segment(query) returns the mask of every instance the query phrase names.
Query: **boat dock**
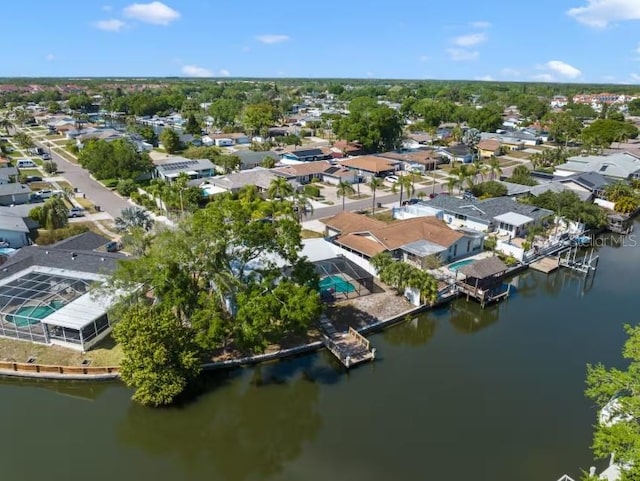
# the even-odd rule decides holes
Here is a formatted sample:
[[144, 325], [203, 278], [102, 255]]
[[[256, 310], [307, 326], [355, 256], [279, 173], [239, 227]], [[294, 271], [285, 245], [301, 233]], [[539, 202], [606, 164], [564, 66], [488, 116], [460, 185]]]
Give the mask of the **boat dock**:
[[560, 258], [555, 256], [545, 256], [529, 264], [529, 267], [535, 270], [543, 273], [548, 274], [557, 270], [560, 266]]
[[333, 325], [324, 315], [321, 321], [321, 325], [326, 334], [323, 337], [323, 342], [326, 348], [347, 368], [363, 362], [375, 360], [376, 349], [372, 348], [368, 339], [351, 327], [345, 332], [338, 332]]
[[578, 245], [567, 250], [565, 254], [559, 258], [559, 265], [582, 273], [586, 275], [596, 270], [599, 259], [599, 255], [594, 255], [594, 249], [591, 250], [583, 256], [578, 257]]

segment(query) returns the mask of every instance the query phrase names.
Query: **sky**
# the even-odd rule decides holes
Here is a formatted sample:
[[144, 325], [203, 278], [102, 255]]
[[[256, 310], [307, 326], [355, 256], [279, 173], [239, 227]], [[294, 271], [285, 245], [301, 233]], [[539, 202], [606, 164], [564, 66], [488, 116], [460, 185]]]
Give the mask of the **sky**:
[[318, 2], [286, 0], [268, 2], [260, 0], [168, 0], [147, 2], [79, 0], [24, 0], [3, 2], [3, 45], [0, 67], [1, 77], [148, 77], [152, 76], [207, 77], [275, 77], [448, 79], [640, 84], [640, 0], [537, 0], [533, 2], [485, 0], [430, 1], [418, 0], [323, 0]]

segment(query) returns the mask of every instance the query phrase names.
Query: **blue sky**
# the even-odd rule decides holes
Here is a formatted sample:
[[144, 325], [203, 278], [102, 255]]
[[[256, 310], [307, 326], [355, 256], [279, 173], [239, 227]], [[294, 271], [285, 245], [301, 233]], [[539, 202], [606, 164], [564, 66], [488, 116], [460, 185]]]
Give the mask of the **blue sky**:
[[293, 1], [169, 0], [151, 2], [76, 0], [26, 0], [3, 2], [3, 55], [0, 76], [186, 76], [313, 77], [531, 80], [577, 82], [640, 83], [640, 0], [539, 0], [528, 2], [464, 0], [437, 2], [418, 0], [324, 0], [320, 2]]

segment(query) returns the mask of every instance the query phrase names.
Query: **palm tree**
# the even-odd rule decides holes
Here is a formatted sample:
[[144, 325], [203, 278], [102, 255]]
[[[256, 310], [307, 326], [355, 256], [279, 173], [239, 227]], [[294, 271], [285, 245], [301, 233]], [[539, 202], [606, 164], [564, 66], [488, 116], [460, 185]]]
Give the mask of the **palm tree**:
[[399, 205], [402, 206], [403, 195], [406, 190], [408, 196], [410, 197], [414, 194], [415, 190], [413, 178], [413, 175], [404, 175], [400, 176], [397, 182], [393, 184], [392, 188], [392, 192], [395, 194], [399, 185], [400, 189]]
[[345, 211], [345, 197], [348, 195], [352, 195], [356, 193], [353, 187], [349, 182], [341, 181], [338, 185], [337, 191], [337, 195], [342, 197], [342, 210]]
[[42, 206], [40, 223], [45, 226], [48, 230], [52, 230], [64, 227], [68, 222], [68, 209], [63, 199], [57, 195], [47, 200]]
[[308, 197], [304, 193], [300, 192], [295, 192], [293, 196], [293, 206], [294, 210], [297, 215], [298, 221], [300, 223], [302, 222], [302, 218], [307, 216], [309, 214], [313, 214], [314, 210], [313, 206]]
[[137, 206], [123, 208], [120, 216], [115, 219], [115, 225], [117, 230], [121, 232], [129, 232], [136, 228], [148, 232], [153, 226], [154, 221], [151, 217], [149, 212], [142, 208]]
[[271, 181], [267, 191], [267, 194], [270, 199], [277, 199], [282, 200], [293, 195], [294, 193], [294, 189], [292, 185], [288, 180], [283, 177], [274, 177]]
[[5, 118], [0, 119], [0, 128], [4, 128], [6, 132], [7, 136], [11, 135], [9, 129], [13, 127], [13, 123], [7, 117], [3, 117]]
[[491, 178], [491, 180], [495, 180], [495, 178], [500, 176], [502, 173], [500, 162], [495, 156], [492, 156], [489, 160], [487, 165], [488, 165], [489, 170]]
[[458, 179], [455, 177], [449, 177], [447, 180], [446, 184], [447, 184], [448, 193], [451, 195], [453, 193], [453, 189], [458, 185]]
[[420, 300], [424, 303], [432, 304], [437, 300], [438, 294], [438, 284], [436, 279], [428, 273], [419, 269], [414, 269], [407, 283], [409, 286], [418, 290], [420, 294]]
[[372, 204], [372, 214], [375, 214], [376, 198], [376, 193], [377, 189], [383, 185], [383, 179], [373, 176], [373, 178], [372, 176], [367, 184], [371, 190], [372, 192], [373, 197]]
[[476, 129], [472, 128], [467, 130], [464, 134], [463, 138], [463, 142], [473, 153], [479, 157], [479, 151], [477, 147], [481, 139], [480, 132]]

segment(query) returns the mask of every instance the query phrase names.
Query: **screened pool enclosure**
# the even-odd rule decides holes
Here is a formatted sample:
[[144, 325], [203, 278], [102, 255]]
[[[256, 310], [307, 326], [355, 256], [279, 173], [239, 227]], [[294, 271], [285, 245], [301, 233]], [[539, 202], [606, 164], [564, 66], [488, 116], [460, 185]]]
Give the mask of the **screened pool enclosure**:
[[19, 272], [0, 281], [0, 336], [47, 344], [56, 344], [81, 350], [86, 350], [108, 332], [110, 325], [106, 311], [111, 299], [104, 296], [98, 297], [89, 290], [93, 284], [105, 281], [101, 275], [52, 268], [34, 267]]

